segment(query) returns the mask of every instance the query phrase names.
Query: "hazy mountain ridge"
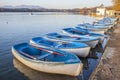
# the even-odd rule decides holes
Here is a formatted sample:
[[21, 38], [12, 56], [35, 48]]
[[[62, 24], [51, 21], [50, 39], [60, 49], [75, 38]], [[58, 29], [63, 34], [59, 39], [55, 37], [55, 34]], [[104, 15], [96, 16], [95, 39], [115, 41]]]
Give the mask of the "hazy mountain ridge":
[[43, 7], [35, 5], [21, 5], [15, 6], [8, 5], [0, 7], [1, 8], [23, 8], [34, 9], [38, 9], [43, 8]]

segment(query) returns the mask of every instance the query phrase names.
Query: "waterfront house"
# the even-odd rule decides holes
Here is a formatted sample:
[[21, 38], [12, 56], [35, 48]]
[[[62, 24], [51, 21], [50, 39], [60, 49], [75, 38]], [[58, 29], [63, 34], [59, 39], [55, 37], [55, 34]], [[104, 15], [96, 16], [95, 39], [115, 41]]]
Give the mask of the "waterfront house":
[[96, 15], [98, 16], [102, 16], [106, 15], [106, 9], [102, 3], [100, 6], [96, 8]]

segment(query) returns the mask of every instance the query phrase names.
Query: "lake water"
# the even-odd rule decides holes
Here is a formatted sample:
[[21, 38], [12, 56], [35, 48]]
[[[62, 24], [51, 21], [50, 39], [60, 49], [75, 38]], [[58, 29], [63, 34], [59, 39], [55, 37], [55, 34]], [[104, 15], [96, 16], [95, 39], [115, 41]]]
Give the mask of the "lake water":
[[[12, 46], [19, 43], [25, 42], [29, 42], [29, 41], [31, 38], [45, 35], [46, 33], [53, 32], [61, 32], [61, 29], [67, 27], [73, 27], [80, 23], [90, 22], [91, 24], [96, 19], [89, 16], [78, 15], [66, 13], [50, 13], [52, 12], [46, 13], [40, 13], [36, 12], [38, 13], [33, 13], [33, 15], [32, 15], [29, 13], [0, 13], [0, 80], [39, 80], [81, 80], [81, 76], [75, 77], [67, 76], [63, 75], [59, 75], [44, 73], [33, 70], [28, 67], [24, 65], [14, 58], [11, 52], [11, 46]], [[84, 68], [83, 72], [84, 80], [88, 80], [89, 77], [94, 69], [98, 63], [100, 59], [101, 53], [95, 52], [95, 57], [90, 57], [86, 59], [82, 59], [82, 61], [84, 64]]]

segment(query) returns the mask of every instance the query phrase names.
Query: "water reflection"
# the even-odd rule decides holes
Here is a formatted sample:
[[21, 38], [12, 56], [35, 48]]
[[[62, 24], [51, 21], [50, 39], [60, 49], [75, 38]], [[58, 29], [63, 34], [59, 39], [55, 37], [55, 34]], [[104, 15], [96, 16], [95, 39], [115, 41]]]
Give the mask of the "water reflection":
[[14, 67], [16, 68], [27, 77], [31, 80], [77, 80], [77, 78], [75, 77], [63, 75], [51, 74], [41, 72], [37, 71], [34, 70], [30, 68], [23, 64], [15, 58], [13, 60]]
[[[78, 76], [78, 78], [77, 76], [78, 80], [89, 80], [89, 78], [94, 70], [98, 64], [102, 55], [102, 54], [98, 47], [94, 48], [96, 49], [92, 49], [88, 57], [86, 58], [80, 58], [83, 64], [83, 68], [84, 66], [82, 76]], [[99, 49], [100, 52], [98, 52]]]
[[88, 59], [86, 58], [81, 58], [81, 60], [83, 64], [84, 69], [87, 70], [89, 69]]
[[[91, 59], [96, 60], [100, 58], [101, 57], [97, 55], [99, 54], [96, 49], [92, 49], [89, 55], [87, 56], [89, 57], [84, 58], [80, 57], [81, 62], [82, 60], [84, 70], [90, 70], [88, 69], [92, 67], [89, 66], [90, 63], [95, 64], [91, 62], [88, 61]], [[100, 53], [101, 55], [103, 54], [101, 53]]]

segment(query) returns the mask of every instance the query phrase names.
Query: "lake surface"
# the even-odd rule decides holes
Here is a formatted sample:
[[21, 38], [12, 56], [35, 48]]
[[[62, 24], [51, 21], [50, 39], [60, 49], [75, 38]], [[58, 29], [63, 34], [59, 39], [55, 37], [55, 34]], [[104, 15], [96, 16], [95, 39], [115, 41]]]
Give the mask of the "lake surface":
[[[49, 74], [36, 71], [31, 69], [20, 62], [14, 58], [11, 52], [11, 47], [16, 44], [18, 44], [24, 42], [29, 42], [29, 41], [31, 38], [45, 35], [46, 33], [55, 32], [61, 32], [61, 29], [68, 27], [73, 27], [78, 25], [76, 24], [88, 22], [92, 23], [96, 19], [89, 16], [78, 15], [66, 13], [54, 13], [48, 12], [50, 13], [43, 13], [45, 12], [40, 13], [36, 12], [37, 13], [32, 13], [32, 16], [31, 13], [0, 13], [0, 80], [81, 80], [81, 76], [75, 77], [67, 76], [63, 75]], [[95, 51], [93, 56], [95, 55], [95, 57], [90, 57], [86, 59], [82, 59], [82, 61], [84, 64], [84, 68], [83, 72], [84, 80], [88, 80], [89, 77], [94, 69], [98, 63], [100, 59], [101, 53]]]

